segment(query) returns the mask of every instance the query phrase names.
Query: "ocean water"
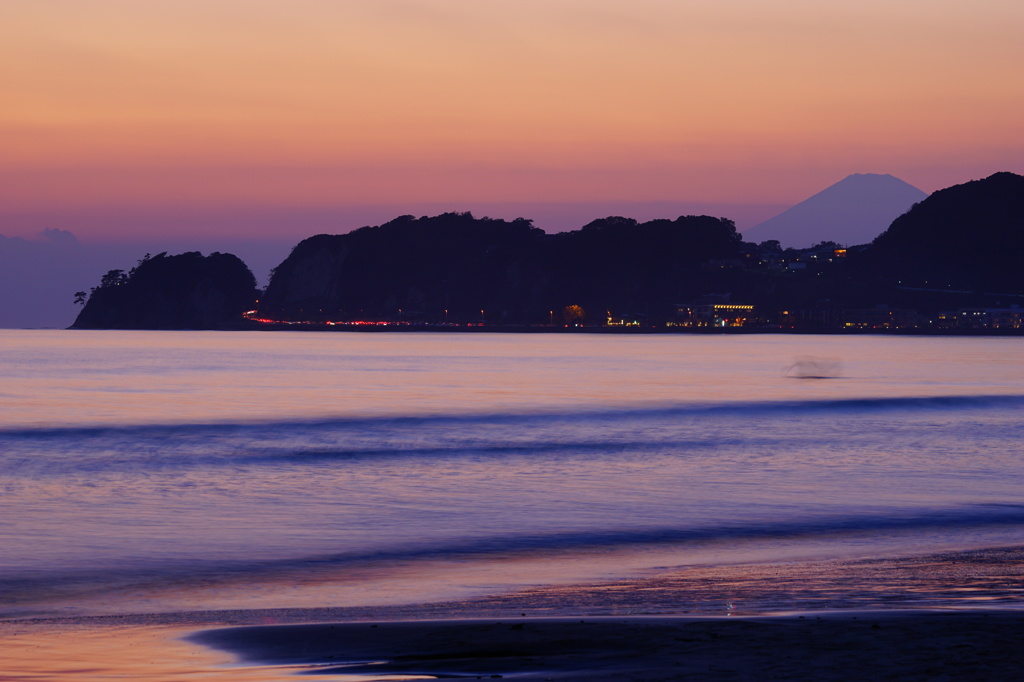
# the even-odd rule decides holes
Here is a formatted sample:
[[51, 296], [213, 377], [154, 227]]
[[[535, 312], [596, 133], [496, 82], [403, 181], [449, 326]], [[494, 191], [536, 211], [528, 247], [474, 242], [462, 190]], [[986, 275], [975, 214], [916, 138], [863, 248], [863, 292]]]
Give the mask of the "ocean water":
[[385, 333], [0, 331], [0, 617], [132, 613], [200, 609], [390, 605], [498, 594], [530, 586], [596, 581], [683, 567], [799, 560], [901, 556], [1024, 544], [1024, 339], [746, 335], [534, 335]]

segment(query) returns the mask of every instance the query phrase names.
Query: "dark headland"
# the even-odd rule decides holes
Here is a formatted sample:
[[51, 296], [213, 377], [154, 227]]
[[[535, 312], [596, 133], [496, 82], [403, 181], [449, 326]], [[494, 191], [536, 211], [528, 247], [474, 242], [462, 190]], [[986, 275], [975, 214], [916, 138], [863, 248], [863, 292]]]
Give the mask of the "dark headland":
[[132, 271], [109, 271], [89, 295], [78, 292], [85, 305], [72, 327], [82, 329], [316, 329], [546, 331], [888, 331], [974, 333], [1018, 333], [1024, 325], [1024, 176], [1006, 172], [935, 192], [912, 207], [869, 244], [851, 245], [823, 242], [806, 249], [784, 248], [778, 241], [744, 242], [729, 219], [695, 215], [644, 222], [622, 217], [602, 218], [571, 232], [547, 234], [522, 218], [509, 221], [455, 213], [426, 217], [403, 216], [382, 225], [338, 235], [317, 235], [301, 241], [273, 272], [267, 289], [260, 293], [247, 266], [230, 254], [159, 256], [143, 259]]
[[[258, 294], [254, 275], [239, 258], [231, 254], [215, 253], [205, 256], [196, 251], [172, 256], [162, 253], [152, 258], [148, 253], [129, 271], [113, 270], [104, 275], [99, 285], [93, 289], [72, 327], [82, 329], [222, 329], [241, 328], [247, 324], [243, 314], [252, 308]], [[85, 292], [77, 292], [78, 299], [85, 299]]]

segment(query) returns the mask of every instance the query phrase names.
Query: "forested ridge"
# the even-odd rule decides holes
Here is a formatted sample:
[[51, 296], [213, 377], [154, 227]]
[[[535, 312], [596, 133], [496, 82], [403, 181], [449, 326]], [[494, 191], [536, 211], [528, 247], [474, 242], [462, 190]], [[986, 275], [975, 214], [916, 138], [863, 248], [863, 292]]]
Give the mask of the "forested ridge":
[[266, 290], [259, 293], [247, 267], [231, 254], [186, 254], [143, 259], [131, 272], [110, 271], [92, 292], [74, 327], [145, 328], [227, 328], [257, 324], [386, 322], [425, 325], [533, 326], [566, 324], [596, 326], [628, 318], [653, 327], [677, 321], [681, 305], [702, 301], [730, 301], [753, 305], [750, 324], [770, 327], [814, 319], [825, 325], [843, 309], [894, 308], [915, 325], [943, 311], [969, 306], [1012, 307], [1024, 303], [1024, 177], [1006, 172], [935, 192], [899, 218], [869, 245], [845, 245], [823, 242], [807, 250], [786, 249], [777, 242], [747, 243], [727, 218], [688, 216], [644, 222], [616, 216], [596, 220], [575, 231], [547, 234], [524, 218], [506, 220], [455, 213], [421, 217], [407, 216], [339, 235], [317, 235], [301, 241], [273, 272]]

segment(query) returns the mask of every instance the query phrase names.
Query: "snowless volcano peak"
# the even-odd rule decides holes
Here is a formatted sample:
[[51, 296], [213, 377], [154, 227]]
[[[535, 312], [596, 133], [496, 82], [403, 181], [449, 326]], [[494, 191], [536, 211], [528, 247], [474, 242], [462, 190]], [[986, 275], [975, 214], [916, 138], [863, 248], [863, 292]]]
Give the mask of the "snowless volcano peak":
[[925, 192], [889, 174], [854, 173], [782, 213], [745, 231], [743, 236], [748, 241], [778, 240], [784, 247], [805, 248], [822, 241], [833, 241], [847, 245], [868, 243], [888, 228], [892, 221], [928, 196]]

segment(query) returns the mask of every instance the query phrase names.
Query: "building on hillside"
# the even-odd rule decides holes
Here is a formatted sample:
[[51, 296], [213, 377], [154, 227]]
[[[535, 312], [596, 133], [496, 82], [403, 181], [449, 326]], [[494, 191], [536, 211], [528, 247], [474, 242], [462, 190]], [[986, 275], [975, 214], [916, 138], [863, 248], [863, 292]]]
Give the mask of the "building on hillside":
[[622, 314], [614, 314], [610, 311], [607, 311], [606, 320], [606, 326], [615, 327], [635, 327], [646, 326], [647, 322], [647, 315], [643, 314], [624, 313]]
[[862, 329], [902, 329], [920, 326], [921, 322], [920, 316], [917, 310], [892, 308], [882, 305], [870, 308], [856, 309], [843, 309], [842, 314], [842, 324], [843, 328]]
[[921, 326], [922, 322], [919, 314], [916, 310], [891, 308], [883, 305], [870, 308], [849, 308], [825, 307], [785, 310], [780, 312], [780, 326], [796, 329], [886, 329], [909, 328]]
[[743, 327], [753, 318], [754, 306], [749, 304], [731, 302], [728, 293], [706, 297], [690, 304], [677, 304], [675, 320], [668, 322], [669, 326], [698, 327], [715, 327], [719, 328], [736, 327]]
[[952, 314], [943, 312], [943, 320], [947, 322], [952, 318], [952, 326], [959, 329], [1021, 329], [1024, 324], [1024, 310], [1017, 306], [1012, 306], [1008, 308], [962, 308]]
[[796, 329], [819, 329], [838, 328], [843, 326], [843, 311], [837, 308], [819, 307], [820, 308], [792, 309], [780, 311], [779, 320], [781, 326]]

